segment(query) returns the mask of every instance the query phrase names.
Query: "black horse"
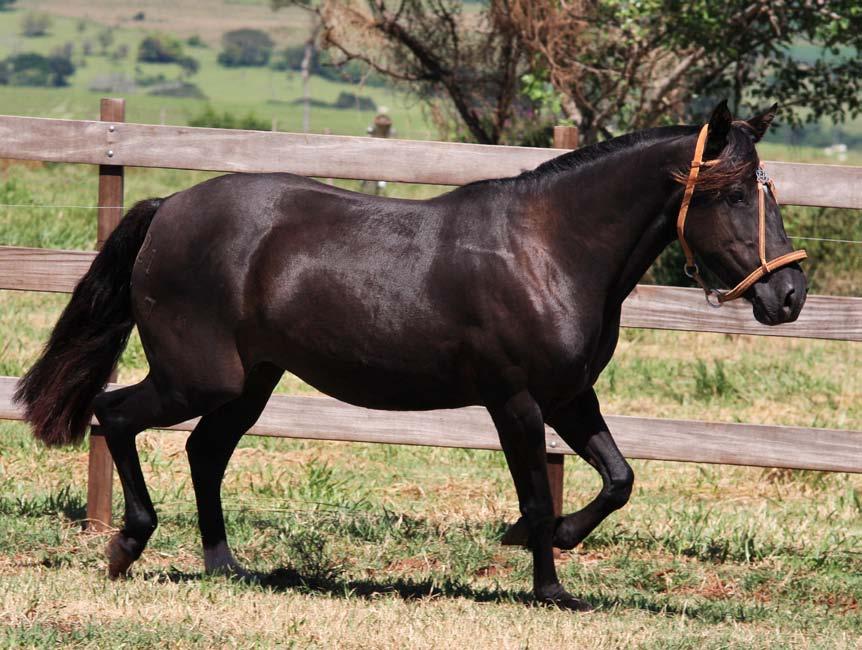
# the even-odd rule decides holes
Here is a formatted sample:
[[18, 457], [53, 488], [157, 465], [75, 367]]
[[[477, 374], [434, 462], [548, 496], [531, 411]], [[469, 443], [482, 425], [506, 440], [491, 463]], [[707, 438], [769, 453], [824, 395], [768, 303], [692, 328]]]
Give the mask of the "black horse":
[[[571, 549], [630, 497], [634, 475], [609, 434], [592, 386], [616, 349], [622, 302], [660, 252], [675, 238], [674, 228], [699, 131], [695, 126], [649, 129], [568, 153], [516, 177], [472, 183], [434, 199], [415, 201], [369, 197], [288, 174], [225, 175], [162, 199], [142, 201], [129, 211], [78, 285], [43, 354], [21, 382], [17, 393], [38, 438], [52, 445], [80, 440], [95, 412], [122, 481], [126, 524], [108, 545], [110, 576], [121, 576], [140, 555], [158, 523], [134, 445], [138, 432], [203, 416], [186, 443], [198, 508], [206, 570], [243, 574], [227, 546], [220, 496], [222, 476], [238, 440], [255, 422], [285, 369], [327, 394], [359, 406], [392, 410], [419, 410], [484, 405], [497, 429], [520, 501], [522, 542], [533, 551], [535, 599], [575, 610], [588, 607], [563, 589], [556, 576], [551, 547]], [[767, 196], [765, 237], [758, 234], [757, 156], [755, 147], [774, 117], [774, 108], [747, 121], [734, 121], [724, 102], [711, 115], [700, 174], [685, 229], [688, 243], [723, 282], [733, 285], [758, 266], [758, 243], [763, 239], [770, 257], [791, 251], [774, 196]], [[603, 489], [584, 509], [558, 519], [553, 516], [545, 456], [545, 422], [602, 475]], [[795, 320], [805, 300], [807, 282], [797, 263], [767, 273], [745, 293], [759, 321], [771, 325]], [[151, 368], [141, 383], [111, 392], [102, 391], [135, 323]]]

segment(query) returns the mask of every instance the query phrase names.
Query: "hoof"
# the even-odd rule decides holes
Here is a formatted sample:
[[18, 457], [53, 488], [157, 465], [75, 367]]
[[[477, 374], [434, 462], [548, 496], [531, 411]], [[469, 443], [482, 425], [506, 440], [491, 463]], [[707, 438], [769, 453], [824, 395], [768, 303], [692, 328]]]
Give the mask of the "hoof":
[[593, 611], [594, 607], [587, 602], [577, 598], [565, 591], [560, 584], [541, 592], [537, 592], [535, 598], [537, 603], [541, 605], [569, 611], [588, 612]]
[[119, 532], [108, 543], [106, 549], [106, 554], [108, 561], [108, 576], [112, 580], [127, 576], [129, 568], [138, 557], [133, 552], [130, 547], [129, 540]]
[[584, 538], [584, 526], [579, 524], [576, 515], [570, 515], [559, 519], [554, 533], [553, 543], [554, 547], [564, 550], [571, 550], [577, 546]]
[[207, 575], [228, 577], [229, 578], [243, 582], [256, 583], [260, 581], [256, 574], [249, 571], [237, 563], [235, 563], [228, 564], [206, 569]]
[[524, 516], [522, 516], [519, 520], [508, 529], [501, 540], [501, 545], [512, 546], [520, 546], [527, 547], [529, 543], [529, 527]]
[[258, 582], [257, 576], [244, 568], [239, 564], [233, 556], [226, 542], [222, 541], [214, 547], [204, 549], [205, 570], [208, 575], [224, 576], [243, 581], [250, 582]]

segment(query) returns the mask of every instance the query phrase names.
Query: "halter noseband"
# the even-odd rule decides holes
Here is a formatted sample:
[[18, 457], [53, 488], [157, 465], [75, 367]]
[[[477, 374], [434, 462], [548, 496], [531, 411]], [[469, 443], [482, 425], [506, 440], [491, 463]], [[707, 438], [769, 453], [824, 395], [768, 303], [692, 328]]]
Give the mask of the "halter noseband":
[[805, 250], [792, 251], [767, 262], [766, 256], [766, 246], [765, 187], [769, 186], [777, 203], [775, 187], [762, 165], [756, 171], [759, 213], [759, 253], [760, 265], [730, 291], [724, 292], [709, 287], [701, 276], [692, 251], [684, 236], [685, 222], [701, 166], [708, 166], [710, 162], [704, 163], [702, 159], [708, 133], [709, 124], [705, 124], [701, 129], [698, 137], [693, 158], [677, 220], [677, 234], [686, 259], [684, 270], [686, 275], [697, 282], [705, 292], [707, 302], [714, 307], [720, 307], [722, 303], [739, 298], [755, 283], [765, 275], [783, 266], [808, 258]]

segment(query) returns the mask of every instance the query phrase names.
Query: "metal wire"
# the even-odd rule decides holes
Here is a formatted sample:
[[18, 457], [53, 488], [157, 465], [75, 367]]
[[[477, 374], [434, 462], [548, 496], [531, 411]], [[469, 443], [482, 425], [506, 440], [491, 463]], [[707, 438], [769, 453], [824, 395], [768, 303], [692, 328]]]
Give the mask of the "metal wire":
[[[126, 206], [108, 206], [86, 205], [68, 205], [46, 204], [12, 204], [0, 203], [0, 207], [13, 208], [25, 208], [82, 209], [127, 209]], [[833, 243], [856, 244], [862, 244], [861, 240], [854, 240], [831, 238], [823, 238], [802, 236], [788, 235], [792, 239]]]
[[804, 240], [826, 242], [840, 243], [851, 244], [862, 244], [862, 241], [856, 240], [837, 239], [831, 238], [822, 238], [812, 237], [798, 236], [788, 235], [791, 239]]
[[96, 206], [68, 205], [34, 204], [10, 204], [0, 203], [0, 207], [21, 208], [44, 208], [67, 209], [98, 209], [102, 208], [109, 209], [125, 209], [125, 206]]

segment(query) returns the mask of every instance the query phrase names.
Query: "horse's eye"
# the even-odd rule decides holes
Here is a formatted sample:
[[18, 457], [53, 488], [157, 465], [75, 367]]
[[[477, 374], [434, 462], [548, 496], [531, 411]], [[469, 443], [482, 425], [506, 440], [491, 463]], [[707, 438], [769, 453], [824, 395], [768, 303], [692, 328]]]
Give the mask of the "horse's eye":
[[740, 189], [732, 189], [727, 195], [727, 201], [732, 204], [739, 204], [745, 202], [745, 196], [744, 192]]

